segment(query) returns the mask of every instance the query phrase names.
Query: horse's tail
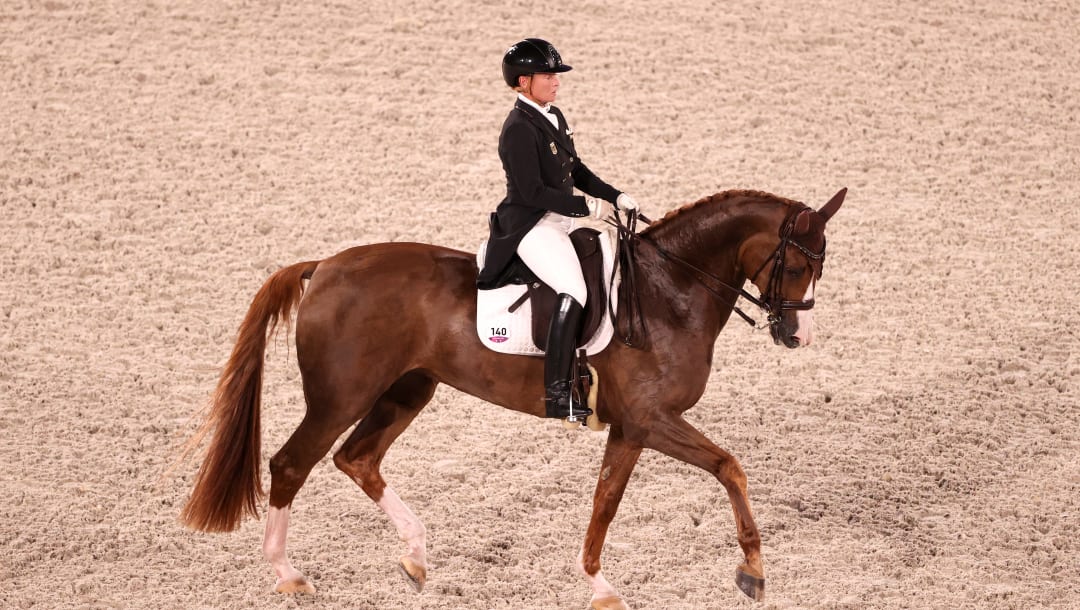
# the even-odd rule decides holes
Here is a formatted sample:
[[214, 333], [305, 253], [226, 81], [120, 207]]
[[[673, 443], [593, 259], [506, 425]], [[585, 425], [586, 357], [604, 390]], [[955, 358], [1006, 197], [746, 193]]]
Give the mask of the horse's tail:
[[282, 319], [288, 327], [291, 313], [303, 294], [302, 280], [310, 278], [319, 262], [309, 261], [280, 269], [269, 278], [255, 296], [240, 327], [236, 343], [220, 378], [209, 410], [201, 427], [188, 443], [187, 452], [192, 451], [213, 428], [214, 434], [196, 478], [192, 493], [179, 517], [189, 528], [205, 531], [233, 531], [247, 515], [258, 517], [258, 509], [265, 495], [260, 477], [261, 455], [260, 405], [264, 353], [268, 336], [272, 335]]

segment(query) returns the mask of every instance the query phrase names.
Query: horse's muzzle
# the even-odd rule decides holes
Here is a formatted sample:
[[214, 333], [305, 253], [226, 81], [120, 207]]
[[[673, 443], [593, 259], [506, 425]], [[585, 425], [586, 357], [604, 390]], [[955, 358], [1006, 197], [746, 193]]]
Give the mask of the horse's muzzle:
[[801, 346], [801, 340], [797, 337], [792, 329], [787, 325], [783, 323], [777, 323], [770, 326], [770, 332], [775, 344], [779, 345], [782, 344], [789, 348], [797, 348]]

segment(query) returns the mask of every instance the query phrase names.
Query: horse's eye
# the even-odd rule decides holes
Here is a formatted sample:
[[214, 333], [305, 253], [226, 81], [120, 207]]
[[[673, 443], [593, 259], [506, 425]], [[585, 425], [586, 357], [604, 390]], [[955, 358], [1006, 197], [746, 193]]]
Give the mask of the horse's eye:
[[789, 278], [796, 279], [801, 277], [804, 271], [803, 268], [785, 267], [784, 272]]

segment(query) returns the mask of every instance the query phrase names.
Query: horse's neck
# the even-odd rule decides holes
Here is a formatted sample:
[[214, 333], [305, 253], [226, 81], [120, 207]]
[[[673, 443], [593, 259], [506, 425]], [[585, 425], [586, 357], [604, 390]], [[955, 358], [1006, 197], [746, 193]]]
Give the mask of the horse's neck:
[[763, 207], [744, 203], [740, 205], [721, 205], [703, 206], [683, 212], [678, 216], [656, 228], [649, 236], [659, 247], [726, 281], [737, 281], [741, 279], [737, 262], [740, 245], [751, 236], [763, 230], [768, 225], [768, 215], [762, 213]]
[[762, 208], [749, 205], [719, 206], [688, 210], [650, 232], [649, 236], [660, 249], [671, 253], [712, 276], [728, 287], [721, 286], [709, 278], [694, 279], [697, 274], [663, 257], [658, 251], [649, 265], [650, 283], [654, 286], [653, 298], [664, 302], [666, 307], [659, 309], [677, 313], [671, 323], [709, 335], [714, 340], [730, 316], [737, 298], [734, 290], [742, 286], [746, 279], [738, 263], [739, 250], [743, 241], [768, 227], [768, 215], [762, 215]]

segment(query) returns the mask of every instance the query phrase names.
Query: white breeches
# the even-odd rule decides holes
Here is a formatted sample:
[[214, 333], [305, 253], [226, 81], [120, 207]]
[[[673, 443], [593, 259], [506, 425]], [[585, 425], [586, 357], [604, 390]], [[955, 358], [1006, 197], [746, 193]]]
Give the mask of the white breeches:
[[519, 243], [516, 253], [538, 278], [553, 289], [556, 294], [564, 293], [570, 295], [582, 306], [586, 304], [587, 290], [578, 258], [569, 237], [575, 225], [573, 218], [552, 212], [547, 212]]

